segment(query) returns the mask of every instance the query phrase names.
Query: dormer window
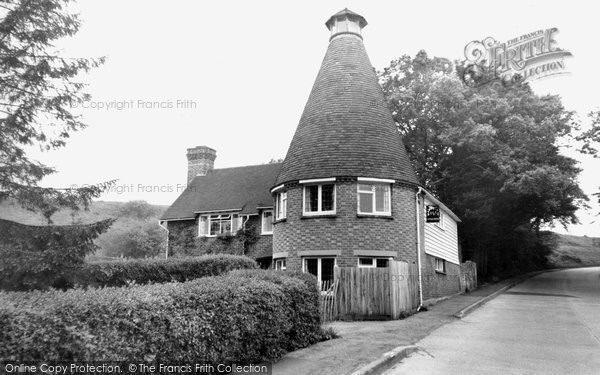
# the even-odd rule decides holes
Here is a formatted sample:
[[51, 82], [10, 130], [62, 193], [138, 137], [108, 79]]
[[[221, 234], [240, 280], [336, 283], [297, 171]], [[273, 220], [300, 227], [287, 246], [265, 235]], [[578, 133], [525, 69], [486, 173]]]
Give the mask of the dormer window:
[[300, 183], [306, 182], [303, 191], [303, 215], [308, 216], [335, 214], [336, 211], [335, 206], [335, 199], [336, 201], [334, 179], [324, 179], [320, 180], [312, 180], [300, 181]]

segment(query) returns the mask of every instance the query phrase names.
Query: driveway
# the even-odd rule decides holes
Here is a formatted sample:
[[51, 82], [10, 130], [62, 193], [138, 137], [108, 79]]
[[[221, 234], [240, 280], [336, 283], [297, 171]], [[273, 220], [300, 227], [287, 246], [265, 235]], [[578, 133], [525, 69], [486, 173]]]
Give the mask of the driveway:
[[600, 267], [593, 267], [550, 272], [539, 275], [507, 291], [461, 320], [443, 326], [415, 344], [421, 349], [396, 365], [384, 374], [396, 374], [600, 374]]

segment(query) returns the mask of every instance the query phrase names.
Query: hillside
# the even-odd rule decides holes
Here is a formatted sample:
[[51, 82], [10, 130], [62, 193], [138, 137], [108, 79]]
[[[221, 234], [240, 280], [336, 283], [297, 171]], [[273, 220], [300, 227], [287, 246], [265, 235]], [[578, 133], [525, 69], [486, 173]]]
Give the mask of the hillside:
[[[148, 252], [152, 246], [159, 247], [156, 252], [163, 253], [166, 245], [166, 233], [158, 224], [158, 217], [166, 210], [167, 206], [152, 205], [143, 201], [121, 202], [112, 202], [96, 201], [91, 204], [89, 211], [82, 210], [73, 212], [69, 210], [60, 211], [52, 216], [53, 224], [60, 225], [83, 224], [95, 222], [109, 218], [118, 218], [107, 232], [99, 236], [95, 243], [101, 248], [95, 255], [112, 257], [123, 255], [124, 248], [132, 252], [132, 248], [145, 248], [141, 250]], [[46, 221], [41, 214], [28, 211], [10, 201], [2, 201], [0, 205], [0, 218], [30, 225], [47, 225]]]
[[550, 266], [559, 268], [568, 267], [600, 266], [600, 237], [575, 236], [571, 235], [559, 234], [552, 232], [542, 232], [544, 242], [552, 248], [552, 252], [548, 258]]

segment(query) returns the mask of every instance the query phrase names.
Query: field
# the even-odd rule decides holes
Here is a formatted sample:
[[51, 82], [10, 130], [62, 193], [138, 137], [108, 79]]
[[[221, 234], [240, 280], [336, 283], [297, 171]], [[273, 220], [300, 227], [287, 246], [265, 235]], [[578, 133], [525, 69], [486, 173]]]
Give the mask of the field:
[[559, 268], [593, 266], [600, 266], [600, 237], [575, 236], [571, 235], [559, 234], [552, 232], [543, 232], [544, 242], [552, 247], [552, 252], [548, 258], [550, 266]]

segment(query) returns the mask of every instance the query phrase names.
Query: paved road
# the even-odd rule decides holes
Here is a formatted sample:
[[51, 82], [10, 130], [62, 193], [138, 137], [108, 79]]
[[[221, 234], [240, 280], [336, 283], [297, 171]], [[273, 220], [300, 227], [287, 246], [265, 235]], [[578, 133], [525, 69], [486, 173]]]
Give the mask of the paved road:
[[541, 274], [518, 285], [486, 304], [463, 319], [443, 326], [416, 344], [422, 349], [389, 370], [384, 374], [593, 374], [600, 374], [600, 267], [558, 271]]

